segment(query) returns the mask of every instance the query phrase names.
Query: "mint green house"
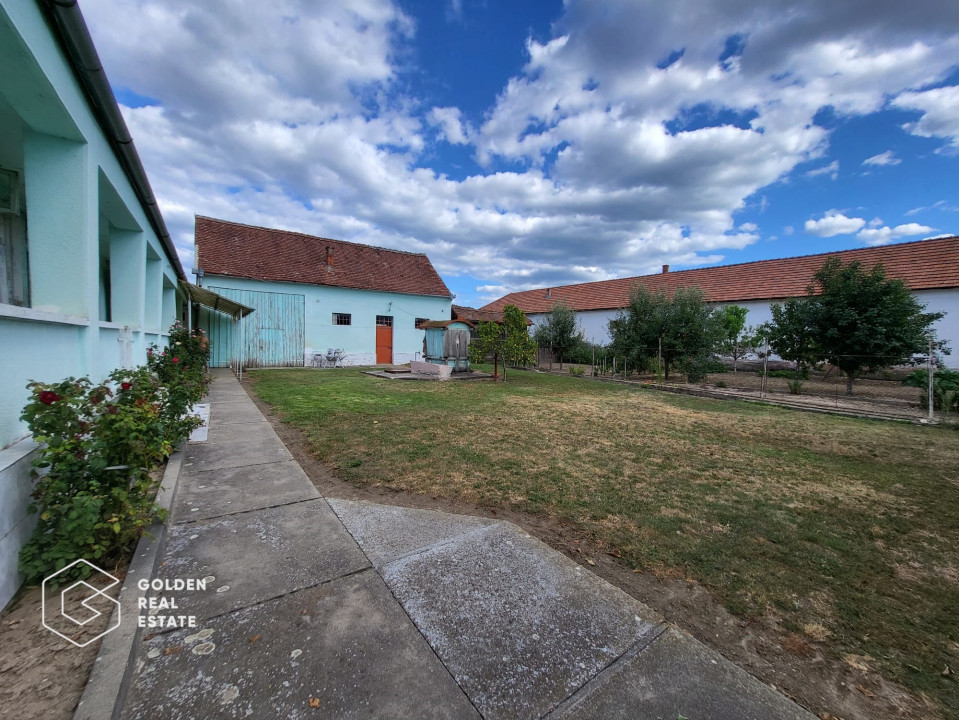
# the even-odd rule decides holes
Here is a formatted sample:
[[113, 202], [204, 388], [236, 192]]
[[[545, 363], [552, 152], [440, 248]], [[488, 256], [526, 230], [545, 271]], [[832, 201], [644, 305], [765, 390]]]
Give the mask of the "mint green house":
[[256, 310], [239, 324], [201, 310], [199, 325], [210, 332], [212, 365], [226, 366], [236, 354], [244, 367], [309, 367], [331, 350], [338, 350], [337, 365], [402, 364], [424, 358], [425, 322], [432, 320], [450, 320], [452, 294], [425, 255], [197, 216], [195, 225], [196, 265], [203, 287]]
[[34, 524], [26, 510], [31, 490], [30, 459], [35, 446], [18, 417], [27, 398], [27, 381], [57, 381], [66, 377], [88, 375], [98, 380], [116, 368], [143, 364], [148, 344], [164, 344], [166, 330], [177, 318], [185, 319], [186, 278], [78, 8], [40, 0], [0, 0], [0, 608], [18, 588], [17, 557]]

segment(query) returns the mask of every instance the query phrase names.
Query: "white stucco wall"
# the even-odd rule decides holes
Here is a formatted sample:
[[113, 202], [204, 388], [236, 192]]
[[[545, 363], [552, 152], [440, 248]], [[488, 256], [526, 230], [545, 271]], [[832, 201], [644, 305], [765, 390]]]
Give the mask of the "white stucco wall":
[[[945, 357], [947, 367], [959, 369], [959, 289], [919, 290], [915, 295], [920, 302], [926, 305], [926, 312], [943, 312], [947, 315], [932, 326], [936, 329], [939, 338], [948, 341], [954, 353]], [[608, 330], [609, 321], [617, 317], [618, 311], [614, 310], [577, 311], [577, 321], [584, 334], [585, 339], [589, 342], [601, 345], [607, 345], [611, 340]], [[738, 305], [747, 309], [746, 325], [755, 327], [772, 320], [771, 304], [783, 300], [767, 300], [716, 304], [720, 306], [730, 304]], [[542, 313], [534, 313], [527, 316], [536, 326], [547, 316]]]

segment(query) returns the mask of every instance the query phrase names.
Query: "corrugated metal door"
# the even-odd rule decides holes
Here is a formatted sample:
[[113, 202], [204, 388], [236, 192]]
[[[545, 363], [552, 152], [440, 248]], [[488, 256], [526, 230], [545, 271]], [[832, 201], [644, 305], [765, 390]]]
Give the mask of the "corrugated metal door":
[[[208, 289], [225, 297], [254, 308], [255, 312], [243, 319], [242, 338], [243, 344], [242, 355], [244, 367], [298, 367], [304, 365], [305, 342], [305, 295], [212, 287]], [[211, 343], [213, 347], [233, 347], [232, 342], [218, 342], [219, 338], [212, 337], [214, 329], [231, 334], [235, 331], [231, 322], [211, 327]]]
[[393, 316], [376, 316], [376, 364], [392, 364], [393, 342]]

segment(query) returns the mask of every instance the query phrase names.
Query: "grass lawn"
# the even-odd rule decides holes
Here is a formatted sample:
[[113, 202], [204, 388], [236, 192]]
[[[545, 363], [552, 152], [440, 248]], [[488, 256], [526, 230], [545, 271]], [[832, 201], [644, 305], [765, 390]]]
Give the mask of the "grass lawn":
[[935, 702], [947, 716], [959, 716], [959, 681], [941, 676], [946, 665], [959, 675], [959, 431], [819, 415], [732, 401], [717, 401], [529, 372], [510, 372], [508, 383], [385, 381], [347, 369], [318, 372], [270, 370], [251, 373], [257, 394], [305, 434], [313, 452], [343, 479], [358, 485], [377, 485], [562, 518], [581, 524], [619, 553], [629, 566], [656, 571], [676, 570], [708, 587], [717, 599], [738, 616], [776, 615], [787, 629], [825, 644], [835, 655], [865, 664]]

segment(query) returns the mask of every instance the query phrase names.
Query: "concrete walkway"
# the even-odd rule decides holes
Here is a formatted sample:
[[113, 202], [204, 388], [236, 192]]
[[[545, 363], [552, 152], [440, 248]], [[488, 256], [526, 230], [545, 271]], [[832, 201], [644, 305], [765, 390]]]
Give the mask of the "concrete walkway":
[[[528, 718], [797, 719], [814, 717], [678, 629], [668, 625], [643, 605], [508, 522], [321, 497], [237, 381], [227, 372], [216, 372], [210, 394], [211, 420], [207, 442], [188, 444], [174, 496], [171, 521], [155, 578], [172, 584], [144, 594], [156, 596], [155, 620], [167, 615], [195, 615], [196, 628], [138, 631], [119, 718]], [[207, 578], [206, 590], [178, 589], [172, 581]]]

